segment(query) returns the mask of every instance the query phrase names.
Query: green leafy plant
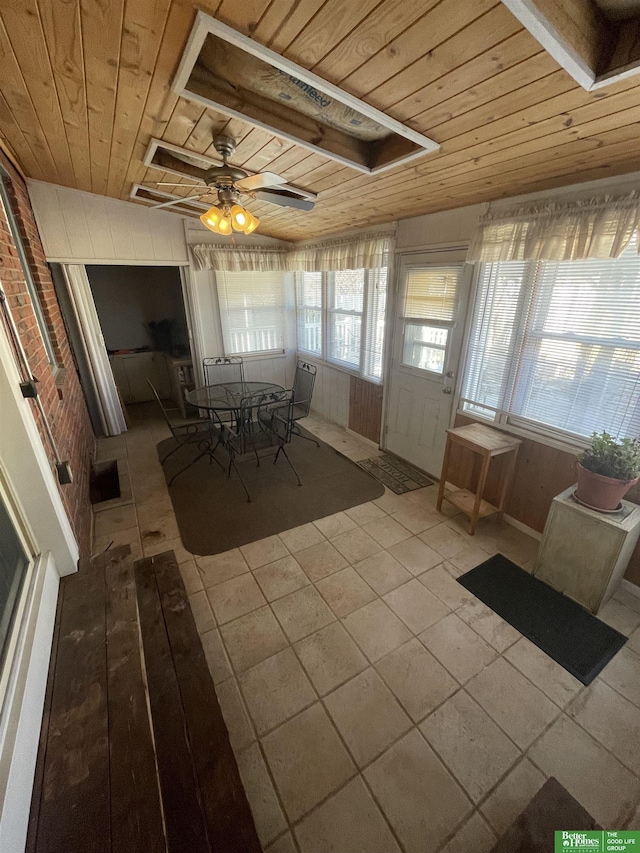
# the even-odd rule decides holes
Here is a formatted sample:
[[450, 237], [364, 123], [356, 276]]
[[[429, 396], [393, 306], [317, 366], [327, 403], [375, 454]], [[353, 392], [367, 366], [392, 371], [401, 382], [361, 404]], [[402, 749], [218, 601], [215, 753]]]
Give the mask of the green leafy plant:
[[592, 433], [591, 445], [577, 458], [581, 465], [588, 470], [599, 475], [621, 480], [627, 483], [636, 478], [640, 472], [640, 438], [632, 439], [626, 438], [617, 440], [606, 432], [598, 433]]

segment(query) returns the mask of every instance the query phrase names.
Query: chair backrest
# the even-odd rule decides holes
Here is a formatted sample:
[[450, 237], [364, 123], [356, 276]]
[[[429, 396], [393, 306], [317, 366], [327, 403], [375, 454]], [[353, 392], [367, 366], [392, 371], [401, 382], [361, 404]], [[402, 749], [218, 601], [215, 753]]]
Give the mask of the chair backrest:
[[309, 414], [317, 370], [315, 366], [298, 359], [296, 367], [293, 390], [295, 399], [296, 420], [305, 417]]
[[171, 431], [172, 435], [175, 435], [174, 427], [170, 421], [166, 410], [160, 398], [156, 389], [149, 379], [147, 378], [147, 383], [153, 394], [160, 408], [165, 421], [167, 425]]
[[227, 357], [209, 357], [203, 359], [203, 369], [206, 386], [212, 385], [237, 382], [244, 382], [244, 377], [243, 358], [235, 356]]
[[291, 389], [273, 392], [258, 394], [243, 399], [241, 403], [241, 423], [247, 423], [252, 420], [261, 429], [269, 432], [281, 443], [290, 443], [294, 418], [294, 393]]

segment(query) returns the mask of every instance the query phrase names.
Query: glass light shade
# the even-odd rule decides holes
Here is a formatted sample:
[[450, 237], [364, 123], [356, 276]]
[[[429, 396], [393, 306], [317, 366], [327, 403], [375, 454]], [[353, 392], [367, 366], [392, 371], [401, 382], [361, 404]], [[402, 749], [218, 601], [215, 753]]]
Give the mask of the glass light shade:
[[219, 227], [223, 217], [223, 212], [219, 207], [214, 205], [207, 212], [200, 216], [200, 219], [207, 228], [215, 233], [222, 233]]
[[230, 235], [232, 232], [232, 224], [230, 218], [223, 216], [220, 221], [218, 225], [218, 232], [223, 235]]
[[230, 213], [233, 229], [239, 231], [244, 231], [247, 225], [250, 221], [251, 214], [238, 204], [236, 204], [231, 207]]
[[243, 230], [245, 234], [250, 234], [256, 229], [259, 224], [260, 220], [248, 211], [245, 212], [248, 214], [248, 220], [247, 224]]

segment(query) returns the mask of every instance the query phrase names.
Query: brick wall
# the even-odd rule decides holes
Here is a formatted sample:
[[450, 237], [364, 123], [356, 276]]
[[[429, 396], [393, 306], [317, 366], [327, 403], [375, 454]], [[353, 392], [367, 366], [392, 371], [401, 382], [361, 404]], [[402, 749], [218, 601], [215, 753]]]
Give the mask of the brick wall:
[[[19, 256], [0, 205], [0, 277], [29, 362], [31, 372], [38, 380], [38, 391], [61, 458], [70, 462], [73, 473], [73, 483], [58, 487], [82, 554], [90, 552], [91, 506], [89, 500], [89, 477], [95, 442], [82, 390], [78, 378], [50, 273], [45, 258], [24, 182], [0, 151], [0, 162], [9, 174], [10, 184], [8, 188], [14, 215], [18, 224], [53, 346], [57, 363], [61, 369], [56, 374], [49, 363], [32, 305]], [[40, 432], [45, 450], [53, 468], [55, 457], [36, 404], [30, 403]]]

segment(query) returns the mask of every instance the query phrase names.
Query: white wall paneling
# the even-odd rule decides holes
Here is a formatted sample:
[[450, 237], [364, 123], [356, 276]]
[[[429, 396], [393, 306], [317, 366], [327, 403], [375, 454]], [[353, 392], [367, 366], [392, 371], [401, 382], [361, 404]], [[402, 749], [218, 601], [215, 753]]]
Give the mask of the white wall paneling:
[[297, 357], [315, 365], [317, 369], [316, 380], [313, 393], [312, 404], [312, 410], [346, 428], [349, 420], [350, 376], [347, 372], [336, 368], [323, 361], [316, 360], [304, 353], [299, 353]]
[[46, 256], [49, 261], [99, 263], [126, 263], [174, 265], [189, 263], [182, 216], [172, 213], [150, 209], [141, 205], [39, 181], [29, 180], [28, 187], [32, 205]]

